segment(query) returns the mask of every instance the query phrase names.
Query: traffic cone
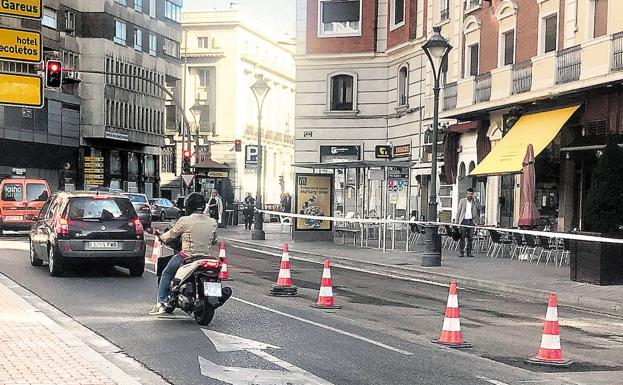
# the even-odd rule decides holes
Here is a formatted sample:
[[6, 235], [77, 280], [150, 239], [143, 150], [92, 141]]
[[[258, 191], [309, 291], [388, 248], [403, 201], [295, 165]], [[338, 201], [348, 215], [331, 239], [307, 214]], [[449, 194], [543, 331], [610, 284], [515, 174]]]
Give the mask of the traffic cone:
[[457, 287], [456, 281], [452, 280], [449, 290], [449, 294], [441, 334], [438, 340], [433, 340], [432, 342], [455, 348], [468, 348], [472, 346], [471, 344], [464, 341], [461, 330], [460, 323], [460, 319], [458, 302]]
[[279, 275], [276, 283], [271, 286], [270, 294], [274, 296], [296, 296], [298, 288], [292, 284], [291, 274], [290, 270], [289, 251], [288, 244], [285, 244], [283, 248], [283, 253], [281, 262], [280, 267]]
[[332, 281], [330, 269], [330, 262], [327, 258], [325, 261], [321, 283], [321, 285], [317, 302], [309, 305], [316, 308], [325, 309], [338, 309], [342, 307], [335, 304], [334, 299], [332, 288]]
[[162, 247], [161, 240], [157, 237], [155, 237], [152, 248], [152, 253], [150, 259], [154, 264], [158, 259], [161, 253]]
[[222, 263], [222, 264], [221, 270], [219, 274], [219, 279], [223, 281], [230, 280], [228, 270], [227, 259], [225, 247], [225, 243], [223, 242], [222, 241], [220, 245], [219, 258]]
[[542, 338], [539, 349], [536, 356], [526, 360], [526, 363], [537, 365], [557, 367], [571, 367], [572, 361], [563, 359], [560, 341], [557, 306], [557, 297], [555, 293], [550, 293]]

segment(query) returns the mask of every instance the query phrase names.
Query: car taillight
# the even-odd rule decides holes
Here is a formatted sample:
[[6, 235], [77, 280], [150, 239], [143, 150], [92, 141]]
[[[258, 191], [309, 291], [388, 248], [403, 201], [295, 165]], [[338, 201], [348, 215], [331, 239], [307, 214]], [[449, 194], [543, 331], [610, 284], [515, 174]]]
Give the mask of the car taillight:
[[205, 268], [212, 269], [218, 268], [221, 264], [221, 262], [217, 260], [204, 260], [199, 263], [199, 265]]
[[60, 217], [57, 221], [55, 231], [58, 235], [69, 235], [69, 226], [72, 222], [63, 217]]
[[153, 209], [157, 209], [158, 208], [157, 205], [151, 205], [152, 210]]
[[110, 198], [106, 196], [96, 195], [97, 196], [93, 196], [92, 199], [97, 200], [107, 200]]
[[150, 207], [145, 206], [141, 208], [141, 211], [148, 212], [150, 211]]
[[132, 224], [135, 228], [135, 233], [136, 235], [140, 235], [144, 234], [144, 229], [141, 222], [139, 218], [134, 218], [132, 222]]

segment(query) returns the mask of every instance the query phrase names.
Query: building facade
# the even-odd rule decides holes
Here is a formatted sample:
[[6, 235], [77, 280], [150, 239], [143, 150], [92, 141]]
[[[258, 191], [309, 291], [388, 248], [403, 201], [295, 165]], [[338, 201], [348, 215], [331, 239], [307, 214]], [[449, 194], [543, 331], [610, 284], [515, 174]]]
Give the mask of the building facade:
[[[350, 160], [376, 160], [375, 149], [376, 145], [408, 146], [411, 150], [409, 155], [414, 164], [411, 170], [411, 188], [399, 191], [396, 203], [398, 216], [411, 216], [406, 211], [415, 210], [418, 218], [424, 218], [427, 212], [431, 166], [432, 87], [429, 63], [421, 48], [428, 36], [430, 26], [427, 0], [332, 1], [328, 0], [297, 0], [297, 95], [296, 164], [333, 162], [335, 158], [327, 157], [323, 154], [332, 148], [351, 149]], [[353, 170], [344, 175], [339, 171], [336, 179], [337, 211], [348, 211], [368, 198], [339, 192], [355, 183], [363, 185], [357, 191], [364, 191], [369, 176], [359, 175]], [[377, 214], [383, 205], [383, 182], [375, 181], [368, 187], [370, 206]], [[451, 205], [442, 174], [440, 206], [442, 212], [449, 213]], [[452, 121], [441, 120], [440, 127], [448, 126]], [[443, 166], [443, 158], [439, 157], [439, 165]]]
[[[199, 12], [183, 12], [182, 17], [184, 36], [182, 41], [183, 83], [184, 92], [181, 98], [190, 125], [192, 158], [196, 179], [193, 188], [207, 193], [214, 187], [222, 194], [223, 181], [226, 177], [233, 188], [234, 198], [242, 200], [248, 192], [256, 194], [256, 170], [245, 166], [245, 146], [257, 144], [258, 110], [255, 98], [250, 88], [260, 76], [271, 86], [263, 107], [262, 132], [262, 145], [264, 152], [263, 182], [264, 186], [264, 203], [279, 204], [282, 192], [292, 192], [293, 176], [294, 95], [295, 91], [293, 49], [293, 43], [280, 41], [269, 36], [247, 23], [236, 8], [221, 11]], [[168, 152], [176, 161], [176, 167], [162, 174], [165, 192], [174, 197], [182, 193], [181, 172], [181, 154], [188, 137], [179, 136], [181, 123], [178, 119], [167, 120]], [[236, 151], [236, 141], [239, 141], [239, 151]]]
[[[4, 18], [2, 22], [43, 32], [44, 59], [58, 59], [64, 62], [64, 84], [61, 91], [45, 90], [46, 103], [41, 110], [3, 107], [4, 139], [19, 142], [6, 144], [7, 151], [16, 151], [15, 156], [3, 156], [3, 174], [11, 167], [25, 167], [29, 175], [45, 177], [55, 188], [59, 188], [59, 172], [69, 162], [69, 174], [74, 188], [92, 188], [84, 181], [84, 156], [104, 157], [103, 185], [111, 187], [144, 192], [149, 196], [157, 195], [159, 188], [158, 170], [161, 148], [164, 144], [165, 101], [164, 92], [138, 77], [146, 78], [161, 85], [175, 85], [180, 78], [179, 46], [181, 37], [181, 0], [45, 0], [42, 21], [21, 21]], [[28, 153], [44, 153], [44, 157], [28, 157]], [[8, 70], [18, 71], [22, 69], [5, 63]], [[36, 72], [40, 69], [30, 65], [25, 71]]]
[[[493, 168], [482, 174], [481, 163], [487, 161], [487, 154], [499, 144], [514, 145], [525, 154], [525, 143], [509, 143], [515, 135], [505, 136], [515, 128], [519, 130], [532, 128], [520, 123], [539, 116], [534, 113], [562, 113], [564, 107], [578, 108], [557, 127], [542, 119], [538, 124], [539, 135], [552, 136], [536, 159], [536, 198], [543, 226], [565, 231], [575, 228], [588, 230], [583, 222], [582, 204], [590, 187], [592, 170], [608, 138], [621, 142], [620, 136], [623, 131], [623, 110], [621, 81], [623, 77], [623, 19], [618, 2], [610, 0], [524, 0], [462, 1], [446, 0], [429, 7], [431, 25], [441, 25], [443, 33], [455, 48], [451, 53], [443, 93], [443, 117], [457, 119], [464, 123], [452, 127], [446, 138], [446, 149], [455, 149], [456, 156], [449, 163], [446, 155], [447, 170], [455, 187], [454, 199], [455, 205], [466, 187], [475, 187], [486, 208], [485, 223], [511, 227], [517, 225], [521, 203], [520, 190], [522, 179], [519, 174], [498, 172]], [[540, 141], [535, 137], [526, 139], [526, 143]]]

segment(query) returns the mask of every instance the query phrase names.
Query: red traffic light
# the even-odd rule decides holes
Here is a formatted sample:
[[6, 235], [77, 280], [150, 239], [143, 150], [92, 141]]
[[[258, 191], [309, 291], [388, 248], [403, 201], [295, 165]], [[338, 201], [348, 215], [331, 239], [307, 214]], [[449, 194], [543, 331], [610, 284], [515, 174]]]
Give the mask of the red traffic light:
[[58, 72], [60, 68], [60, 66], [56, 63], [50, 63], [49, 66], [49, 71], [52, 72]]
[[189, 159], [191, 156], [191, 151], [187, 149], [188, 150], [183, 150], [183, 156], [185, 159]]
[[57, 60], [48, 60], [46, 63], [46, 86], [50, 88], [60, 88], [62, 84], [62, 62]]
[[240, 139], [236, 139], [234, 142], [234, 147], [236, 152], [241, 152], [241, 145], [242, 143]]

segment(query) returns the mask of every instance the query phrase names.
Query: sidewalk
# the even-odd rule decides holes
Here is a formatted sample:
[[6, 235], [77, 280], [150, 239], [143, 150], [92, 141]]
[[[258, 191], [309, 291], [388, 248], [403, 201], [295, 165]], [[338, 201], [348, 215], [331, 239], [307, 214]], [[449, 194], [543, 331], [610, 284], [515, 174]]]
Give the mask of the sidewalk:
[[105, 358], [28, 302], [9, 287], [18, 286], [0, 274], [0, 337], [0, 385], [141, 385], [138, 381]]
[[424, 250], [422, 241], [412, 252], [405, 252], [404, 247], [400, 250], [383, 252], [377, 249], [356, 247], [351, 245], [345, 245], [326, 242], [293, 242], [286, 228], [281, 234], [279, 224], [265, 224], [266, 241], [251, 241], [250, 231], [245, 231], [243, 226], [231, 227], [219, 230], [219, 238], [227, 241], [234, 246], [251, 247], [260, 252], [280, 253], [284, 243], [289, 243], [291, 256], [295, 259], [299, 258], [321, 263], [326, 258], [331, 259], [332, 263], [354, 268], [364, 268], [371, 271], [448, 285], [451, 279], [457, 279], [461, 287], [505, 296], [522, 300], [534, 300], [546, 302], [551, 291], [557, 292], [559, 304], [572, 307], [591, 310], [617, 316], [623, 316], [623, 286], [598, 286], [575, 282], [569, 280], [569, 266], [545, 266], [543, 261], [538, 265], [504, 258], [492, 259], [482, 254], [475, 254], [475, 258], [458, 258], [458, 252], [443, 250], [442, 267], [422, 268], [420, 255]]

